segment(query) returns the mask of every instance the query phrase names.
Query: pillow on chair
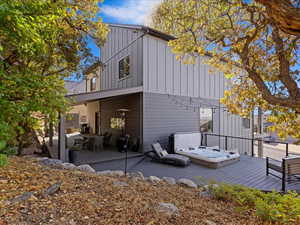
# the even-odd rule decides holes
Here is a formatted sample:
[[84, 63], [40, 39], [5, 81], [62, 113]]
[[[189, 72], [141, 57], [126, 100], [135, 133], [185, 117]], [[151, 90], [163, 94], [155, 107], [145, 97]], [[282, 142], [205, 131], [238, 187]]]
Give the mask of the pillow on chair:
[[164, 157], [168, 155], [168, 152], [166, 150], [162, 150], [160, 153], [162, 158], [163, 157]]

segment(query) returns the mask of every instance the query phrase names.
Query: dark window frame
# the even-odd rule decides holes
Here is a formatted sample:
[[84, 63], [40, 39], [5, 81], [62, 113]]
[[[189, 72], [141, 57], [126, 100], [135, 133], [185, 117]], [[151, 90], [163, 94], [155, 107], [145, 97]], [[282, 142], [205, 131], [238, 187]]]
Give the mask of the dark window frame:
[[[201, 108], [200, 106], [199, 111], [199, 122], [200, 132], [211, 133], [213, 133], [214, 129], [213, 130], [214, 124], [214, 118], [213, 113], [214, 115], [214, 109], [212, 108]], [[211, 112], [211, 120], [208, 120], [207, 127], [207, 129], [205, 130], [203, 130], [203, 125], [205, 124], [201, 124], [201, 119], [202, 121], [201, 116], [202, 118], [201, 114], [201, 110], [204, 110], [202, 109], [206, 110], [210, 110]]]
[[[130, 75], [131, 64], [129, 63], [131, 63], [130, 56], [128, 55], [120, 59], [118, 65], [119, 68], [118, 72], [119, 72], [118, 76], [119, 80], [122, 80], [128, 78]], [[127, 70], [128, 71], [125, 71], [126, 67], [125, 69], [126, 63], [128, 67]], [[128, 62], [125, 61], [127, 60]]]

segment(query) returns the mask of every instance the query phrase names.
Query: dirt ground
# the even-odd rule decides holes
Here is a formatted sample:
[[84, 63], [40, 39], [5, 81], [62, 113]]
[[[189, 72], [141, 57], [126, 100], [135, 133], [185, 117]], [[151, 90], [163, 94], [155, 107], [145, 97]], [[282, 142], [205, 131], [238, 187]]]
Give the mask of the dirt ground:
[[[32, 160], [16, 157], [12, 157], [8, 166], [0, 169], [0, 225], [30, 225], [34, 224], [57, 225], [133, 225], [141, 224], [150, 225], [191, 225], [212, 224], [211, 222], [218, 224], [256, 225], [261, 223], [255, 216], [238, 213], [232, 203], [219, 201], [200, 196], [198, 189], [185, 188], [178, 185], [169, 185], [163, 182], [153, 185], [146, 181], [138, 181], [125, 177], [108, 177], [85, 172], [60, 170], [42, 166]], [[179, 211], [178, 215], [169, 216], [157, 210], [157, 205], [162, 202], [171, 203], [178, 207]], [[46, 196], [43, 194], [48, 187], [61, 181], [62, 185], [58, 191], [51, 195]], [[11, 200], [27, 192], [34, 193], [29, 199], [12, 204], [7, 200]], [[116, 180], [125, 182], [130, 185], [124, 187], [113, 185]]]

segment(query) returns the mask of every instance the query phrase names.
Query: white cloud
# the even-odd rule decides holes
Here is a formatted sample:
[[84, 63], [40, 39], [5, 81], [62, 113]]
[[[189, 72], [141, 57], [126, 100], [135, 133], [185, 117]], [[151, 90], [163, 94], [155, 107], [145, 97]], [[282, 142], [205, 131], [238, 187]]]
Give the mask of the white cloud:
[[123, 4], [119, 6], [106, 5], [104, 4], [102, 8], [102, 13], [117, 20], [118, 22], [123, 23], [145, 24], [149, 18], [155, 6], [157, 6], [163, 0], [124, 0]]

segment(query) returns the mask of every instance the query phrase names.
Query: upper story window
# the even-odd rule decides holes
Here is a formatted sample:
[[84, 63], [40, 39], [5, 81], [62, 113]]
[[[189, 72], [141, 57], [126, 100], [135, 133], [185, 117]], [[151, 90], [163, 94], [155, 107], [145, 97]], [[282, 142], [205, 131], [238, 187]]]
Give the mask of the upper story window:
[[200, 132], [213, 132], [213, 109], [209, 108], [200, 108], [199, 112], [200, 114]]
[[251, 128], [250, 121], [250, 119], [246, 118], [242, 118], [242, 123], [244, 128], [249, 129]]
[[94, 77], [90, 79], [90, 91], [95, 91], [96, 89], [96, 79], [97, 81], [96, 77]]
[[128, 77], [130, 74], [130, 58], [131, 57], [127, 56], [123, 58], [119, 61], [119, 79], [122, 79]]

